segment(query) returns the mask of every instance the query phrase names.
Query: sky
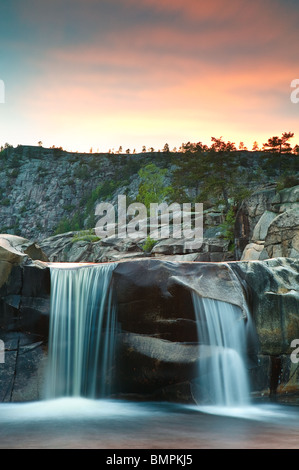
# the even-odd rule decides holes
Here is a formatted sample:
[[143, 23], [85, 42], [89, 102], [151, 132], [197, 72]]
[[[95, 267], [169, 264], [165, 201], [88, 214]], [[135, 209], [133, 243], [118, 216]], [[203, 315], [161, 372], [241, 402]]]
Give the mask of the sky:
[[126, 149], [141, 151], [142, 147], [162, 149], [167, 142], [171, 150], [189, 141], [211, 145], [211, 137], [221, 137], [238, 145], [242, 141], [250, 151], [255, 140], [261, 146], [270, 137], [293, 131], [292, 145], [299, 144], [299, 81], [296, 89], [291, 87], [292, 82], [299, 77], [299, 0], [35, 0], [0, 0], [0, 83], [3, 97], [2, 102], [0, 89], [0, 145], [37, 145], [40, 140], [44, 147], [56, 146], [71, 151], [90, 152]]

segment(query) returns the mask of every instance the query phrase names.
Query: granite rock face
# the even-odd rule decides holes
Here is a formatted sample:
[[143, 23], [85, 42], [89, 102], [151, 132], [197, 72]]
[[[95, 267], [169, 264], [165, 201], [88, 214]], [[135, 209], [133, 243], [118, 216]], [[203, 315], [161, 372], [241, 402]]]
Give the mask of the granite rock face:
[[[283, 258], [261, 261], [248, 261], [224, 263], [184, 262], [147, 258], [147, 259], [117, 261], [113, 276], [114, 293], [117, 303], [119, 330], [117, 336], [117, 354], [114, 366], [118, 380], [115, 388], [117, 396], [136, 395], [143, 399], [160, 399], [192, 402], [192, 384], [197, 380], [199, 360], [198, 335], [191, 293], [195, 292], [201, 296], [234, 303], [240, 310], [240, 320], [251, 326], [248, 330], [248, 367], [254, 393], [273, 394], [299, 390], [299, 378], [290, 359], [292, 340], [299, 338], [299, 260]], [[43, 395], [48, 343], [50, 300], [50, 271], [47, 262], [27, 260], [15, 263], [0, 290], [0, 304], [1, 338], [5, 345], [5, 363], [0, 365], [0, 401], [21, 401], [41, 399]]]
[[44, 367], [46, 358], [49, 324], [50, 294], [50, 284], [49, 269], [41, 263], [32, 262], [31, 264], [13, 266], [8, 278], [0, 289], [0, 313], [1, 339], [4, 345], [5, 362], [0, 365], [0, 401], [24, 401], [41, 398], [43, 393]]
[[50, 237], [41, 241], [40, 245], [47, 256], [50, 262], [88, 262], [92, 263], [113, 262], [128, 258], [137, 258], [149, 256], [142, 249], [142, 245], [144, 239], [137, 240], [125, 239], [120, 239], [112, 237], [96, 241], [82, 240], [74, 241], [79, 232], [69, 232]]
[[237, 242], [240, 249], [242, 243], [243, 251], [241, 254], [241, 260], [261, 259], [262, 260], [282, 257], [299, 258], [299, 185], [292, 188], [287, 188], [276, 193], [271, 190], [256, 194], [256, 198], [258, 202], [263, 194], [262, 203], [256, 204], [260, 209], [254, 211], [254, 204], [252, 200], [245, 201], [238, 215], [238, 229], [237, 233], [240, 237]]
[[264, 248], [259, 259], [264, 259], [282, 257], [299, 258], [299, 208], [289, 209], [275, 217], [269, 226], [268, 229], [264, 244]]
[[[276, 394], [279, 385], [282, 394], [299, 389], [299, 377], [292, 375], [294, 366], [290, 358], [292, 341], [299, 336], [299, 261], [282, 258], [262, 261], [220, 263], [183, 263], [148, 260], [120, 263], [115, 270], [115, 280], [119, 310], [119, 320], [125, 333], [119, 340], [122, 345], [120, 359], [123, 381], [131, 393], [135, 386], [139, 391], [157, 393], [157, 388], [165, 393], [165, 388], [182, 397], [182, 388], [186, 399], [192, 388], [192, 381], [196, 380], [197, 369], [200, 359], [196, 347], [192, 347], [198, 340], [193, 308], [190, 293], [195, 290], [199, 295], [236, 303], [243, 312], [243, 319], [252, 322], [248, 332], [248, 366], [253, 391], [258, 394]], [[163, 382], [157, 366], [162, 366], [165, 362], [171, 362], [172, 374]], [[169, 359], [165, 361], [165, 353], [168, 349], [178, 361]], [[152, 373], [156, 370], [159, 377], [157, 384]], [[140, 364], [145, 357], [144, 366], [141, 373]], [[147, 346], [142, 342], [142, 338], [146, 338]], [[185, 348], [185, 353], [176, 353]], [[135, 382], [141, 379], [138, 388]], [[278, 373], [277, 363], [281, 364]], [[153, 383], [156, 389], [152, 390]]]

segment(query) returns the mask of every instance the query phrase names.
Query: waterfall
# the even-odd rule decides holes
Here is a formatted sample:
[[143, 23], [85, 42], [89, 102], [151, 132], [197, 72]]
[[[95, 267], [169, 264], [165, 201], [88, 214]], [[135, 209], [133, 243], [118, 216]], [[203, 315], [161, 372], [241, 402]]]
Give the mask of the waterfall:
[[246, 346], [246, 325], [240, 308], [232, 304], [208, 298], [203, 298], [193, 292], [192, 297], [196, 318], [200, 346], [199, 373], [198, 384], [194, 389], [194, 395], [197, 402], [201, 404], [205, 403], [224, 406], [243, 406], [249, 404], [250, 390], [245, 358]]
[[81, 396], [93, 398], [107, 396], [111, 382], [111, 372], [113, 357], [116, 320], [116, 311], [113, 301], [111, 283], [115, 264], [86, 265], [75, 265], [59, 264], [50, 266], [51, 278], [51, 302], [47, 380], [46, 385], [46, 398], [52, 398], [66, 396]]

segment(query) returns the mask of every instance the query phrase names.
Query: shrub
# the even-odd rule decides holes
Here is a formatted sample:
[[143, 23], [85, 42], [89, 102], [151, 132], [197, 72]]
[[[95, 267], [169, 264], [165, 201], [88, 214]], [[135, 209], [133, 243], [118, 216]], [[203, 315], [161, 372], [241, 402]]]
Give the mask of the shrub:
[[277, 186], [277, 190], [279, 191], [284, 189], [293, 187], [297, 185], [299, 185], [299, 176], [297, 175], [288, 175], [284, 176], [278, 181]]
[[93, 229], [89, 229], [91, 230], [87, 230], [79, 232], [75, 235], [73, 237], [71, 241], [73, 243], [81, 241], [85, 241], [94, 243], [100, 240], [100, 238], [95, 235]]
[[144, 243], [143, 242], [142, 248], [145, 253], [147, 253], [151, 252], [153, 248], [157, 243], [157, 241], [153, 239], [149, 238], [151, 237], [149, 235]]

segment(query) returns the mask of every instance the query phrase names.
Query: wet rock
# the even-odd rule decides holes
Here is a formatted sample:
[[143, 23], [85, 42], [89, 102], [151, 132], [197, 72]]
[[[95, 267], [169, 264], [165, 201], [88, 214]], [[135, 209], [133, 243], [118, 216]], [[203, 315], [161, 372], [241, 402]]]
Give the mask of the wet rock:
[[[119, 379], [119, 393], [137, 393], [145, 396], [170, 398], [192, 400], [192, 381], [196, 379], [199, 358], [198, 349], [198, 334], [191, 294], [195, 292], [202, 296], [233, 303], [241, 308], [240, 321], [249, 321], [253, 318], [252, 336], [248, 340], [248, 367], [255, 389], [259, 392], [274, 390], [272, 357], [288, 357], [292, 351], [290, 344], [292, 340], [299, 337], [299, 260], [282, 258], [263, 261], [249, 261], [222, 263], [177, 262], [153, 258], [123, 261], [117, 263], [113, 274], [114, 292], [118, 307], [117, 319], [119, 331], [117, 349], [118, 357], [113, 366]], [[5, 344], [6, 364], [0, 364], [2, 373], [0, 381], [1, 399], [6, 401], [38, 399], [42, 396], [44, 371], [47, 359], [47, 346], [49, 327], [50, 295], [50, 275], [47, 263], [34, 261], [13, 267], [7, 280], [0, 290], [0, 306], [1, 338]], [[286, 359], [282, 364], [282, 376], [285, 384], [291, 380], [290, 364]], [[293, 387], [299, 389], [299, 378], [294, 380]], [[258, 344], [253, 343], [257, 336]]]
[[6, 251], [2, 250], [2, 256], [8, 259], [9, 268], [1, 280], [0, 295], [0, 338], [4, 345], [5, 351], [5, 362], [0, 365], [0, 401], [23, 401], [34, 400], [41, 397], [43, 376], [41, 372], [42, 364], [46, 357], [46, 353], [49, 329], [50, 289], [50, 278], [48, 266], [39, 260], [34, 261], [23, 251], [28, 249], [31, 254], [43, 259], [44, 255], [37, 245], [30, 244], [27, 240], [20, 237], [8, 236], [3, 236], [2, 243]]
[[235, 262], [231, 263], [231, 267], [246, 284], [248, 291], [248, 299], [259, 341], [259, 346], [261, 354], [269, 355], [273, 356], [281, 354], [288, 354], [291, 352], [290, 345], [292, 340], [299, 337], [299, 260], [282, 258], [262, 261]]

